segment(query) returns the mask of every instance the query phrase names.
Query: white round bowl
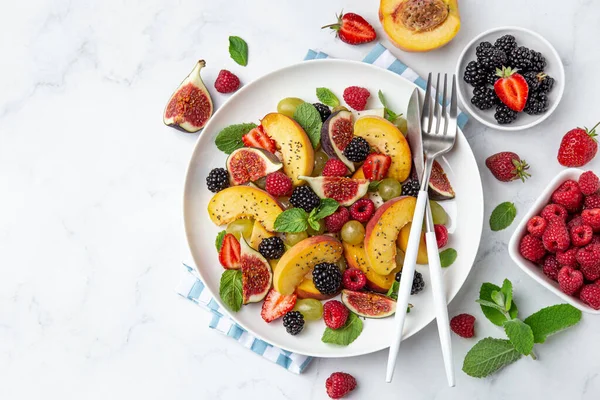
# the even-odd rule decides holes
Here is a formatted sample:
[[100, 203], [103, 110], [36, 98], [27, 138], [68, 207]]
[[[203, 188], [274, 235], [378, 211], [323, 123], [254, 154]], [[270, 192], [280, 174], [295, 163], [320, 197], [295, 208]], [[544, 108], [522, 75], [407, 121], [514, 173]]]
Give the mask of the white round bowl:
[[[458, 93], [464, 107], [471, 116], [483, 124], [495, 129], [507, 131], [518, 131], [530, 128], [542, 122], [552, 114], [558, 105], [563, 95], [565, 84], [565, 76], [564, 67], [559, 55], [552, 45], [544, 38], [537, 33], [524, 28], [508, 26], [490, 29], [480, 34], [469, 42], [459, 56], [456, 69]], [[546, 59], [547, 65], [544, 72], [556, 80], [553, 88], [548, 95], [549, 101], [549, 108], [546, 113], [539, 115], [529, 115], [522, 112], [514, 123], [503, 125], [498, 124], [494, 118], [495, 107], [489, 110], [480, 110], [473, 106], [470, 100], [472, 96], [473, 87], [465, 82], [463, 78], [465, 69], [468, 63], [476, 59], [476, 46], [483, 41], [488, 41], [493, 44], [499, 37], [509, 34], [514, 35], [519, 46], [524, 46], [542, 53]]]

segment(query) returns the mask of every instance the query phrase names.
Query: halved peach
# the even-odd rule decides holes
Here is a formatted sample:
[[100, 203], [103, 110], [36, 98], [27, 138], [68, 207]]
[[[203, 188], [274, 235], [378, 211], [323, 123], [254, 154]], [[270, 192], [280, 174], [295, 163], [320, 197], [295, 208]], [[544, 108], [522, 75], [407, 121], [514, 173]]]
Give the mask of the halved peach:
[[391, 157], [391, 164], [389, 168], [387, 176], [401, 182], [408, 178], [411, 168], [412, 159], [410, 147], [405, 137], [394, 124], [383, 118], [375, 116], [365, 116], [360, 118], [355, 122], [354, 131], [355, 135], [363, 138], [373, 147], [378, 151]]
[[[398, 236], [397, 241], [397, 245], [402, 251], [406, 252], [412, 222], [409, 222], [402, 228]], [[426, 245], [425, 240], [425, 232], [422, 232], [417, 255], [417, 264], [428, 264], [428, 258]]]
[[387, 293], [387, 292], [394, 282], [396, 273], [401, 270], [401, 266], [398, 266], [387, 275], [381, 275], [375, 272], [369, 265], [363, 243], [357, 245], [353, 245], [343, 242], [344, 252], [345, 259], [349, 268], [356, 268], [365, 273], [367, 281], [367, 288], [374, 291], [382, 293]]
[[258, 246], [259, 246], [263, 239], [275, 236], [274, 234], [266, 230], [263, 226], [259, 221], [255, 220], [254, 223], [249, 244], [253, 249], [258, 250]]
[[299, 298], [304, 299], [308, 299], [308, 298], [320, 300], [327, 300], [334, 297], [339, 293], [336, 293], [329, 295], [322, 294], [315, 286], [313, 280], [310, 278], [305, 278], [296, 288], [295, 292]]

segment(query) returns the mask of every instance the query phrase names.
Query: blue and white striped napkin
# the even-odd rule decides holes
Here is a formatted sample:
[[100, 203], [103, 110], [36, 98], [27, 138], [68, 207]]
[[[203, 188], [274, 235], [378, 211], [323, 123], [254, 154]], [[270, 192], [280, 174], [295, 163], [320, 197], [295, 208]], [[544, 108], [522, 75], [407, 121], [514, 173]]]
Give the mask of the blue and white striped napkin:
[[[212, 320], [208, 326], [234, 339], [245, 347], [294, 373], [300, 374], [308, 365], [312, 359], [311, 357], [285, 351], [253, 336], [238, 325], [230, 318], [227, 311], [220, 307], [198, 276], [193, 262], [183, 262], [184, 270], [177, 291], [180, 295], [212, 313]], [[387, 49], [382, 45], [378, 43], [362, 61], [390, 70], [413, 82], [424, 89], [426, 85], [426, 81], [400, 61]], [[304, 60], [308, 60], [328, 58], [326, 53], [309, 50]], [[461, 112], [458, 118], [458, 125], [462, 130], [468, 119], [467, 115]]]

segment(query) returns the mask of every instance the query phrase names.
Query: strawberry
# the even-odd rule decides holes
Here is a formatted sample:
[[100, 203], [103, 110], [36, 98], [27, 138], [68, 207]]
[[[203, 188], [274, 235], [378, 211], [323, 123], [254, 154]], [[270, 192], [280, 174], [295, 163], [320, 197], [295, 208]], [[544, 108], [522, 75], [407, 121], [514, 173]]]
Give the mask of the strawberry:
[[219, 260], [222, 266], [226, 269], [237, 269], [241, 268], [240, 261], [241, 257], [240, 253], [241, 253], [240, 243], [233, 234], [227, 233], [224, 238], [221, 249], [219, 253]]
[[371, 42], [376, 39], [377, 35], [373, 27], [361, 16], [354, 13], [342, 13], [337, 16], [338, 21], [336, 23], [328, 25], [322, 27], [321, 29], [330, 28], [336, 31], [338, 36], [343, 42], [354, 45]]
[[573, 129], [566, 133], [561, 142], [559, 149], [557, 158], [560, 164], [567, 167], [579, 167], [584, 165], [594, 158], [597, 152], [598, 146], [595, 129], [598, 125], [597, 123], [591, 130], [579, 128]]
[[565, 266], [560, 269], [557, 279], [559, 284], [560, 289], [565, 293], [571, 295], [575, 294], [582, 286], [584, 282], [583, 275], [581, 271]]
[[381, 180], [385, 177], [391, 164], [391, 158], [390, 156], [378, 153], [370, 153], [366, 159], [363, 165], [363, 171], [365, 178], [370, 181], [374, 181]]
[[286, 295], [281, 294], [275, 290], [271, 289], [262, 305], [261, 316], [265, 322], [269, 323], [281, 317], [294, 308], [297, 298], [296, 294]]
[[276, 153], [276, 144], [274, 140], [270, 138], [261, 125], [253, 129], [249, 132], [242, 136], [242, 141], [246, 147], [256, 147], [261, 148], [268, 151], [272, 153]]
[[503, 182], [507, 182], [520, 179], [524, 182], [528, 178], [532, 176], [526, 171], [530, 166], [515, 153], [511, 152], [500, 152], [491, 156], [486, 159], [486, 165], [495, 178]]
[[502, 67], [502, 70], [496, 69], [497, 76], [499, 77], [494, 84], [494, 90], [499, 98], [506, 106], [512, 110], [519, 112], [523, 111], [527, 102], [529, 87], [524, 77], [509, 67]]

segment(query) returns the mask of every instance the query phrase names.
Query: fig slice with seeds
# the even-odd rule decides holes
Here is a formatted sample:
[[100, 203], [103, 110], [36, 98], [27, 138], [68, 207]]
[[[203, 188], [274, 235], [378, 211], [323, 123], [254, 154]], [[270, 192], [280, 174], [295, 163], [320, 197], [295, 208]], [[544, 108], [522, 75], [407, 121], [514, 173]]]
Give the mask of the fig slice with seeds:
[[240, 240], [240, 245], [241, 251], [240, 262], [242, 274], [242, 290], [243, 304], [254, 303], [263, 300], [271, 288], [273, 274], [269, 263], [260, 253], [253, 249], [246, 243], [245, 239], [241, 235]]
[[328, 176], [324, 177], [309, 177], [301, 176], [300, 178], [306, 181], [317, 195], [321, 198], [330, 198], [335, 200], [343, 206], [349, 206], [367, 194], [369, 185], [369, 181], [365, 179], [357, 179], [342, 177], [332, 177]]
[[384, 318], [394, 314], [396, 310], [396, 301], [382, 294], [366, 292], [360, 292], [344, 289], [342, 292], [341, 301], [347, 306], [349, 310], [360, 316], [367, 318]]
[[440, 164], [436, 161], [434, 161], [428, 188], [430, 199], [438, 201], [454, 199], [455, 193], [451, 185], [445, 172]]
[[226, 162], [227, 169], [230, 176], [231, 185], [240, 185], [257, 180], [265, 176], [282, 168], [282, 165], [275, 155], [261, 148], [249, 147], [245, 147], [236, 150], [229, 155]]
[[352, 139], [354, 137], [353, 132], [353, 112], [341, 110], [330, 115], [327, 120], [323, 123], [321, 131], [321, 145], [324, 152], [331, 158], [338, 158], [349, 168], [352, 173], [355, 169], [354, 163], [346, 158], [343, 153], [344, 150]]

